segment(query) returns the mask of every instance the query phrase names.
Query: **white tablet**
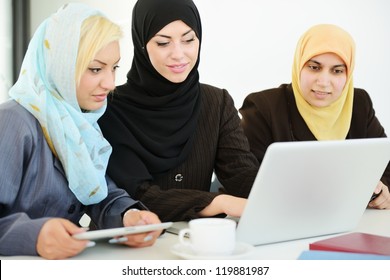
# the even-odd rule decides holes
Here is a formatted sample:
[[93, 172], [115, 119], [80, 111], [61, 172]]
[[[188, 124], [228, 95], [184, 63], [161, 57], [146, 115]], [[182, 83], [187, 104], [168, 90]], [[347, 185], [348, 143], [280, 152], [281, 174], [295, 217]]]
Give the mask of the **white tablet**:
[[95, 230], [74, 234], [73, 237], [77, 239], [84, 240], [92, 240], [117, 237], [125, 235], [134, 234], [159, 230], [165, 229], [170, 227], [174, 223], [170, 222], [163, 223], [153, 224], [134, 226], [114, 228], [109, 229]]

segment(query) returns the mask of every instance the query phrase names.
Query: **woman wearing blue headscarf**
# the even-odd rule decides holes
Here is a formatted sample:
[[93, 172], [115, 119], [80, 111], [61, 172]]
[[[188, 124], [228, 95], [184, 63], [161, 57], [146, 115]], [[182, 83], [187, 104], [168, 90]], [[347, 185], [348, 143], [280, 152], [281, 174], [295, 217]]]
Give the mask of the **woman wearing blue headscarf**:
[[[106, 228], [159, 222], [158, 216], [148, 211], [131, 211], [124, 215], [130, 209], [144, 207], [139, 203], [131, 199], [127, 193], [117, 187], [105, 174], [108, 161], [112, 148], [102, 135], [97, 121], [106, 108], [106, 96], [115, 86], [115, 72], [120, 58], [119, 43], [122, 33], [118, 25], [111, 22], [98, 11], [83, 4], [69, 4], [64, 6], [40, 25], [30, 43], [23, 62], [19, 78], [9, 92], [11, 99], [0, 106], [0, 183], [0, 255], [39, 255], [45, 258], [54, 259], [64, 258], [76, 255], [93, 243], [72, 238], [73, 234], [85, 231], [77, 225], [84, 212], [89, 215], [98, 228]], [[160, 232], [130, 236], [125, 244], [138, 247], [152, 245]]]

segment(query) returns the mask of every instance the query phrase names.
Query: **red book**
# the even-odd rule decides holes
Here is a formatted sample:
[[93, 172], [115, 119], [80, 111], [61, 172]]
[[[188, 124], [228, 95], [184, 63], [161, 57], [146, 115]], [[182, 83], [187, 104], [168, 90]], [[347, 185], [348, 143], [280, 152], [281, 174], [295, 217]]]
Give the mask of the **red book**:
[[322, 240], [309, 244], [309, 250], [333, 251], [346, 252], [361, 253], [383, 255], [390, 255], [390, 237], [381, 236], [377, 235], [362, 233], [351, 233], [339, 236]]

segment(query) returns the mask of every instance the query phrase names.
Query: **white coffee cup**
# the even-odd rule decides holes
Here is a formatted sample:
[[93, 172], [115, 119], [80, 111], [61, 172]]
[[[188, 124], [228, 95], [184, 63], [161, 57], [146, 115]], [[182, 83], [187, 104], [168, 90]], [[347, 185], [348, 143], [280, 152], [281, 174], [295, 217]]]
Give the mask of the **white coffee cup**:
[[183, 245], [191, 248], [195, 255], [214, 256], [223, 256], [232, 254], [236, 245], [236, 223], [234, 220], [222, 218], [202, 218], [189, 221], [189, 228], [182, 229], [179, 233], [179, 240]]

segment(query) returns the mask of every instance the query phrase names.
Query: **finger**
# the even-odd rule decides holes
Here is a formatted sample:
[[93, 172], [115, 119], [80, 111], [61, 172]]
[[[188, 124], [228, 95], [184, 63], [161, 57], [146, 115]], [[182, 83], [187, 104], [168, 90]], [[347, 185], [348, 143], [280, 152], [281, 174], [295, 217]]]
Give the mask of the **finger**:
[[143, 220], [142, 218], [141, 211], [131, 211], [127, 212], [123, 219], [123, 222], [124, 226], [131, 226], [140, 225], [144, 225], [146, 224]]
[[128, 241], [123, 244], [125, 244], [132, 247], [145, 247], [154, 244], [160, 233], [160, 231], [156, 232], [152, 232], [141, 234], [136, 235], [128, 236]]
[[56, 246], [47, 247], [45, 251], [42, 256], [48, 259], [65, 259], [76, 255], [82, 252], [86, 247], [87, 246], [81, 246], [75, 247], [71, 245], [69, 246], [62, 246], [57, 244]]
[[64, 220], [66, 219], [60, 221], [62, 226], [65, 230], [70, 236], [77, 233], [83, 232], [88, 230], [89, 229], [80, 227], [68, 220]]
[[162, 223], [161, 222], [161, 221], [155, 213], [147, 211], [142, 211], [140, 212], [141, 218], [146, 224]]
[[155, 243], [156, 239], [154, 238], [148, 241], [137, 242], [133, 242], [125, 243], [125, 245], [136, 248], [139, 248], [151, 246]]
[[390, 207], [390, 200], [388, 196], [382, 193], [380, 193], [382, 194], [375, 199], [369, 203], [369, 207], [371, 207], [377, 209], [386, 209]]
[[381, 192], [382, 188], [382, 184], [379, 182], [374, 191], [374, 193], [379, 194], [377, 193]]

